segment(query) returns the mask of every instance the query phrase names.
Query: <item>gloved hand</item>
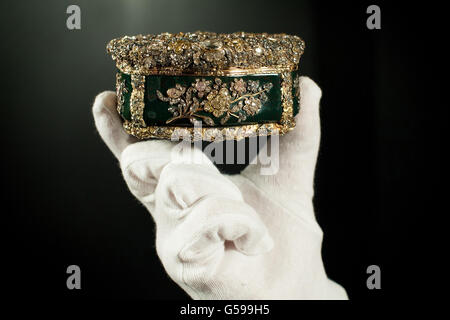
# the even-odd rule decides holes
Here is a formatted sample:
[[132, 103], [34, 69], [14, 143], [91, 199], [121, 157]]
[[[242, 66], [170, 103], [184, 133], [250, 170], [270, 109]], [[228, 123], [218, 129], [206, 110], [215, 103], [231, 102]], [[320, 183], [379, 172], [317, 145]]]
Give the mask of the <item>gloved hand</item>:
[[[151, 213], [156, 225], [156, 250], [169, 276], [194, 299], [347, 299], [345, 289], [327, 278], [321, 256], [322, 232], [315, 219], [312, 201], [313, 193], [313, 179], [320, 139], [319, 103], [322, 90], [308, 77], [300, 77], [300, 109], [295, 129], [279, 139], [279, 171], [273, 175], [260, 175], [261, 165], [250, 165], [239, 175], [222, 175], [201, 150], [189, 147], [190, 153], [176, 151], [176, 142], [158, 140], [138, 141], [124, 132], [116, 108], [116, 96], [114, 92], [103, 92], [96, 97], [93, 108], [96, 126], [102, 138], [119, 161], [125, 181], [133, 195], [138, 198]], [[270, 149], [270, 139], [266, 147]]]

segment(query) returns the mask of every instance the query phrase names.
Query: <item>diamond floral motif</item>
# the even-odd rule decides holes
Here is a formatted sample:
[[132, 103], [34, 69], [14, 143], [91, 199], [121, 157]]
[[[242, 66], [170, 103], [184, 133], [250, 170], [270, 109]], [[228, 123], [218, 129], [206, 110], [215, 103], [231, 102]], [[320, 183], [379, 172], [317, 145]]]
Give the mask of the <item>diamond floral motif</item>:
[[250, 97], [246, 99], [245, 100], [245, 104], [243, 108], [244, 111], [249, 115], [254, 115], [259, 112], [260, 109], [262, 104], [260, 99], [256, 99], [255, 97]]
[[221, 88], [219, 92], [214, 91], [210, 93], [207, 97], [207, 101], [204, 102], [204, 111], [210, 112], [217, 118], [222, 116], [227, 111], [230, 104], [232, 100], [229, 91], [225, 88]]
[[201, 120], [206, 124], [210, 126], [217, 125], [212, 117], [198, 113], [201, 111], [209, 113], [216, 118], [220, 118], [220, 123], [225, 124], [232, 117], [236, 118], [238, 122], [246, 121], [247, 116], [255, 116], [260, 110], [263, 104], [268, 101], [267, 93], [273, 87], [272, 83], [266, 83], [261, 86], [259, 82], [251, 80], [245, 81], [241, 78], [237, 79], [228, 84], [222, 82], [221, 78], [215, 78], [214, 81], [202, 79], [197, 79], [188, 87], [181, 86], [180, 84], [176, 84], [174, 88], [169, 88], [166, 92], [166, 96], [158, 90], [156, 91], [158, 99], [170, 104], [168, 110], [172, 113], [173, 117], [167, 120], [167, 124], [179, 119], [188, 119], [192, 122]]

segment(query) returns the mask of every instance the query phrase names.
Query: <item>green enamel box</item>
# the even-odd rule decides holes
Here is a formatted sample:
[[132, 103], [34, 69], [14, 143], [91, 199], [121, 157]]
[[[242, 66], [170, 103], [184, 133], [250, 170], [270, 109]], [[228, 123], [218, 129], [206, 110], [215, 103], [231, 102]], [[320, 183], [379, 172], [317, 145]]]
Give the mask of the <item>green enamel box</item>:
[[215, 141], [220, 140], [239, 140], [246, 137], [279, 134], [285, 134], [295, 126], [294, 116], [299, 112], [299, 77], [298, 64], [304, 49], [304, 43], [299, 37], [282, 34], [257, 34], [240, 32], [229, 34], [219, 34], [207, 32], [128, 36], [111, 40], [107, 46], [107, 51], [115, 61], [118, 69], [116, 76], [117, 110], [123, 119], [124, 129], [130, 134], [140, 139], [158, 138], [167, 139], [191, 138], [193, 140]]

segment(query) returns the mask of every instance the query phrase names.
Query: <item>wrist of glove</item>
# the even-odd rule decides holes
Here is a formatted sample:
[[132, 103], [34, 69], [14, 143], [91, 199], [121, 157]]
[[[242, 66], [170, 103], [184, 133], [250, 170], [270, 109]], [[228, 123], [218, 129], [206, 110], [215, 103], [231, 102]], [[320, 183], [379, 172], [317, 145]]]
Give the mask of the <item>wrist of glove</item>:
[[[315, 219], [312, 202], [314, 172], [320, 138], [319, 104], [321, 93], [316, 84], [308, 78], [302, 77], [300, 81], [301, 92], [300, 109], [295, 130], [279, 138], [279, 169], [274, 175], [261, 175], [261, 165], [250, 165], [239, 175], [228, 176], [220, 173], [206, 155], [192, 146], [184, 146], [181, 153], [178, 143], [160, 140], [138, 141], [124, 132], [120, 119], [116, 112], [116, 97], [114, 92], [104, 92], [97, 96], [93, 108], [95, 123], [103, 140], [119, 161], [124, 178], [131, 192], [150, 212], [156, 224], [156, 246], [158, 255], [168, 275], [194, 299], [347, 299], [345, 290], [327, 278], [321, 256], [322, 232]], [[265, 148], [271, 148], [270, 139]]]

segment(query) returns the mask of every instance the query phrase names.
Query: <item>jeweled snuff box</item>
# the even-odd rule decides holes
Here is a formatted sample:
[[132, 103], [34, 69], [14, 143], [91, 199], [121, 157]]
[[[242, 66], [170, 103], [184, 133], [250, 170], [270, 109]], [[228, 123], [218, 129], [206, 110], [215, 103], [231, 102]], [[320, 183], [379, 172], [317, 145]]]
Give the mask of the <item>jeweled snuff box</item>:
[[117, 110], [124, 121], [123, 126], [128, 133], [140, 139], [158, 138], [171, 139], [175, 136], [189, 136], [194, 140], [239, 140], [246, 137], [262, 135], [285, 134], [295, 126], [294, 116], [299, 112], [299, 77], [298, 64], [305, 47], [303, 40], [297, 36], [282, 34], [260, 34], [240, 32], [229, 34], [220, 34], [208, 32], [128, 36], [111, 40], [107, 46], [107, 51], [115, 61], [118, 71], [116, 76]]

